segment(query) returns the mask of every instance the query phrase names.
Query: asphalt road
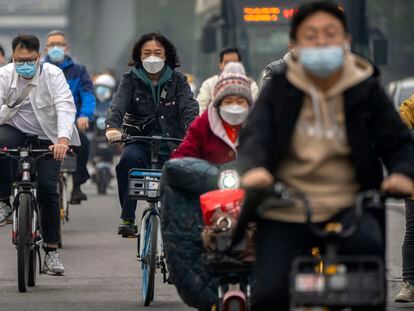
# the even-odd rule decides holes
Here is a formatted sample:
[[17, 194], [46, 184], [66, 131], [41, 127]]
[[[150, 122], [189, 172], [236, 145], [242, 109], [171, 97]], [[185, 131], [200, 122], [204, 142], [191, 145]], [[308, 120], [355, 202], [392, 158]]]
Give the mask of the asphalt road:
[[123, 239], [116, 235], [116, 229], [119, 222], [119, 208], [115, 193], [105, 196], [97, 196], [90, 185], [86, 189], [89, 197], [88, 201], [81, 205], [71, 206], [71, 221], [63, 226], [63, 248], [60, 253], [67, 272], [63, 277], [44, 275], [39, 276], [37, 286], [26, 293], [18, 293], [17, 284], [16, 249], [11, 245], [10, 234], [10, 226], [0, 228], [0, 311], [7, 311], [58, 311], [62, 310], [91, 311], [120, 310], [118, 311], [137, 310], [191, 310], [182, 303], [173, 285], [163, 284], [160, 274], [157, 278], [155, 297], [156, 301], [149, 309], [142, 306], [140, 292], [140, 272], [136, 257], [136, 239]]
[[[98, 196], [94, 193], [94, 189], [89, 185], [85, 188], [89, 196], [89, 200], [81, 205], [71, 206], [71, 221], [63, 226], [63, 241], [64, 247], [60, 252], [67, 271], [64, 277], [40, 276], [36, 288], [30, 289], [28, 293], [18, 293], [17, 286], [16, 250], [12, 245], [10, 239], [10, 226], [0, 228], [0, 311], [19, 310], [26, 311], [94, 310], [98, 311], [115, 310], [167, 310], [171, 311], [180, 310], [194, 310], [187, 307], [181, 302], [173, 286], [162, 283], [161, 276], [157, 278], [155, 301], [149, 309], [142, 306], [140, 299], [140, 272], [138, 264], [135, 259], [135, 240], [123, 239], [116, 235], [116, 230], [119, 220], [119, 209], [114, 190], [108, 196]], [[414, 308], [414, 304], [400, 305], [393, 303], [393, 298], [398, 290], [401, 279], [401, 249], [404, 227], [404, 213], [403, 206], [399, 203], [389, 205], [388, 263], [389, 305], [388, 310], [407, 310]]]

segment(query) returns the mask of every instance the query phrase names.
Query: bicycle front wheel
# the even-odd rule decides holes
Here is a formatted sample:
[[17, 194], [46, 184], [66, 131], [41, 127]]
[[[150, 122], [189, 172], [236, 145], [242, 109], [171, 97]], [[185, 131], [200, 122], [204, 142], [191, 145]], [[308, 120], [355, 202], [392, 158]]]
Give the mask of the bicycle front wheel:
[[143, 249], [143, 253], [141, 257], [142, 267], [142, 297], [144, 306], [149, 306], [154, 296], [154, 289], [156, 266], [157, 244], [158, 218], [154, 215], [150, 215], [146, 222], [145, 226], [145, 235]]
[[18, 216], [18, 229], [17, 236], [18, 244], [17, 248], [18, 278], [18, 286], [19, 292], [27, 292], [29, 269], [30, 262], [31, 244], [32, 214], [32, 202], [31, 195], [27, 193], [22, 193], [19, 199]]
[[37, 256], [36, 249], [34, 248], [30, 250], [29, 259], [29, 268], [28, 281], [28, 285], [29, 287], [33, 287], [36, 285], [37, 267]]

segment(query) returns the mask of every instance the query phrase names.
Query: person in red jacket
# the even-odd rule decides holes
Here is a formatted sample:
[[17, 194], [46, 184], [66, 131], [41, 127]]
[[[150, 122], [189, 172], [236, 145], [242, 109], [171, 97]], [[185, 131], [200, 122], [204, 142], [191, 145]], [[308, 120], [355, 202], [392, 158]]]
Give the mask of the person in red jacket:
[[237, 155], [238, 139], [239, 133], [248, 115], [253, 102], [250, 87], [250, 80], [238, 70], [237, 65], [233, 64], [227, 66], [231, 72], [225, 69], [221, 75], [215, 89], [214, 101], [204, 113], [192, 123], [183, 142], [176, 151], [172, 154], [171, 158], [193, 157], [203, 159], [214, 164], [223, 164], [235, 160]]

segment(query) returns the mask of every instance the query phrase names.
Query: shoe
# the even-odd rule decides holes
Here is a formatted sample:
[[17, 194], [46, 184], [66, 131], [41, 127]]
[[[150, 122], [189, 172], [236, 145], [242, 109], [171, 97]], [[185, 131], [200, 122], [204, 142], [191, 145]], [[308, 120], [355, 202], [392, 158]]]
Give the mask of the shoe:
[[0, 226], [3, 226], [7, 224], [10, 216], [12, 215], [12, 209], [9, 202], [1, 201], [0, 202]]
[[79, 189], [74, 189], [72, 192], [71, 197], [70, 204], [80, 204], [81, 201], [86, 201], [87, 199], [87, 195], [81, 191], [80, 187]]
[[122, 237], [135, 237], [137, 233], [137, 227], [134, 222], [135, 221], [123, 220], [119, 226], [118, 227], [118, 235], [122, 235]]
[[42, 268], [43, 273], [48, 274], [50, 274], [60, 276], [64, 274], [65, 273], [65, 269], [60, 259], [59, 254], [57, 251], [54, 251], [46, 253], [44, 261], [43, 270]]
[[398, 294], [396, 295], [395, 302], [400, 303], [405, 303], [414, 302], [414, 286], [412, 285], [407, 281], [403, 281], [401, 284], [401, 288]]

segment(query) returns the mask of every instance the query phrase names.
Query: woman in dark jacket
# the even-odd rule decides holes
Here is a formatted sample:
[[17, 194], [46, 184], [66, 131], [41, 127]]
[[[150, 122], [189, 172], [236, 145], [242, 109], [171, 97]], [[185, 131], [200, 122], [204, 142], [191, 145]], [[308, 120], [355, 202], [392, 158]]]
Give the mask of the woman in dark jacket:
[[[175, 46], [165, 37], [159, 33], [144, 34], [135, 44], [132, 53], [132, 59], [129, 65], [134, 67], [128, 72], [123, 75], [118, 90], [114, 95], [112, 105], [106, 122], [107, 126], [106, 134], [107, 140], [111, 143], [121, 139], [123, 132], [130, 135], [151, 136], [155, 135], [168, 137], [183, 138], [189, 125], [199, 115], [198, 105], [184, 75], [174, 69], [180, 66]], [[130, 199], [128, 195], [128, 173], [131, 168], [150, 168], [150, 146], [144, 142], [134, 142], [124, 146], [120, 161], [116, 168], [119, 198], [122, 209], [121, 218], [122, 222], [118, 228], [118, 234], [131, 236], [134, 232], [136, 201]], [[161, 144], [159, 156], [159, 165], [162, 165], [177, 145], [170, 143]]]

